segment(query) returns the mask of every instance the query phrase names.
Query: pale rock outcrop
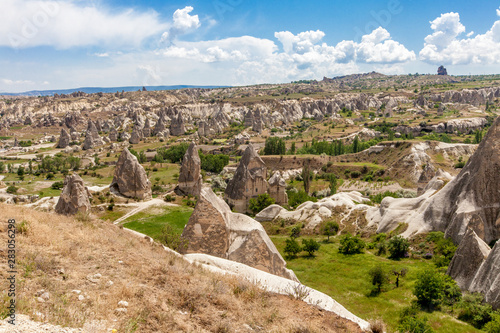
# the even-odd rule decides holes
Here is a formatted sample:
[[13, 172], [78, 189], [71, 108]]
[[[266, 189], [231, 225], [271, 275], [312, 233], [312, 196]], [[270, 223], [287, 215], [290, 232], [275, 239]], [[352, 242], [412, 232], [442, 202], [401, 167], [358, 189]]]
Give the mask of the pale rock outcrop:
[[151, 126], [149, 118], [146, 118], [144, 125], [144, 128], [142, 130], [143, 137], [150, 137], [151, 135]]
[[297, 281], [294, 273], [286, 268], [286, 263], [268, 236], [260, 223], [245, 215], [237, 213], [232, 213], [228, 205], [209, 188], [203, 188], [195, 208], [183, 232], [181, 237], [187, 241], [187, 247], [180, 249], [183, 254], [200, 253], [206, 254], [242, 263], [269, 273]]
[[111, 183], [110, 187], [115, 188], [118, 192], [127, 197], [140, 199], [143, 200], [148, 200], [152, 198], [151, 184], [144, 169], [140, 164], [135, 156], [129, 152], [129, 151], [126, 147], [122, 152], [117, 162], [112, 183]]
[[73, 215], [79, 212], [85, 213], [90, 211], [91, 207], [89, 199], [91, 195], [90, 194], [87, 187], [85, 186], [82, 178], [76, 174], [66, 176], [64, 182], [64, 186], [58, 201], [55, 207], [55, 211], [60, 214], [67, 215]]
[[65, 148], [70, 145], [71, 138], [68, 132], [63, 128], [61, 128], [61, 132], [58, 143], [56, 147], [57, 148]]
[[141, 129], [138, 128], [138, 126], [134, 126], [134, 128], [130, 137], [129, 142], [131, 144], [138, 144], [142, 140], [143, 136]]
[[229, 182], [225, 192], [225, 197], [231, 207], [238, 212], [249, 212], [248, 206], [249, 200], [267, 192], [267, 169], [265, 164], [256, 151], [251, 143], [249, 144], [245, 150], [237, 168], [233, 178]]
[[408, 223], [408, 228], [403, 235], [408, 236], [417, 233], [435, 230], [445, 232], [446, 237], [451, 237], [455, 243], [459, 244], [468, 227], [472, 228], [479, 237], [488, 243], [499, 238], [500, 234], [500, 190], [500, 136], [500, 117], [498, 117], [484, 138], [457, 177], [448, 183], [440, 190], [429, 190], [419, 197], [410, 199], [397, 199], [385, 197], [380, 206], [370, 209], [367, 213], [367, 217], [370, 222], [378, 225], [378, 232], [386, 232], [394, 229], [401, 222]]
[[183, 158], [182, 165], [180, 170], [179, 179], [179, 183], [175, 190], [178, 195], [188, 195], [199, 196], [202, 185], [201, 168], [201, 162], [196, 145], [193, 141], [190, 145]]
[[115, 127], [114, 126], [112, 127], [111, 128], [109, 132], [109, 140], [113, 142], [118, 140], [118, 133]]
[[288, 204], [288, 196], [286, 190], [286, 182], [282, 176], [280, 171], [276, 171], [268, 181], [268, 194], [275, 200], [276, 204], [281, 205]]
[[[344, 212], [340, 221], [341, 228], [344, 220], [348, 221], [351, 216], [359, 215], [360, 211], [364, 216], [364, 212], [371, 207], [364, 204], [357, 204], [369, 200], [362, 196], [359, 192], [353, 191], [351, 192], [341, 192], [322, 199], [316, 202], [307, 201], [298, 206], [294, 211], [289, 211], [278, 205], [272, 205], [266, 208], [257, 214], [255, 220], [262, 222], [277, 219], [291, 220], [297, 222], [303, 222], [307, 230], [313, 230], [322, 222], [328, 219], [334, 214], [335, 210], [340, 209]], [[358, 220], [358, 216], [354, 219]]]
[[174, 136], [178, 136], [182, 135], [186, 132], [185, 127], [184, 120], [181, 113], [179, 112], [177, 116], [172, 119], [170, 127], [170, 134]]
[[459, 245], [448, 267], [447, 274], [451, 276], [462, 290], [468, 290], [468, 289], [478, 270], [490, 253], [491, 249], [483, 240], [479, 238], [473, 230], [469, 228]]
[[158, 135], [159, 133], [163, 133], [166, 129], [164, 117], [162, 116], [160, 116], [160, 117], [154, 128], [153, 133], [153, 135]]
[[500, 242], [497, 242], [486, 259], [480, 267], [469, 287], [469, 292], [481, 292], [485, 297], [485, 301], [492, 305], [494, 309], [500, 308]]
[[89, 119], [85, 140], [82, 149], [85, 150], [91, 149], [97, 146], [103, 145], [103, 142], [99, 135], [94, 123], [90, 120]]

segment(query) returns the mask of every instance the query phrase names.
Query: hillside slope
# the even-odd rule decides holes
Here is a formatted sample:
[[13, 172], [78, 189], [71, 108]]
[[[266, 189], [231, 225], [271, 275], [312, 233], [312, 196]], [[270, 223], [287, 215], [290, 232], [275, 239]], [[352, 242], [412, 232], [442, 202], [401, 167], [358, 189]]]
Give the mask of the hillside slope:
[[[74, 219], [10, 205], [0, 204], [0, 243], [7, 244], [7, 219], [15, 217], [20, 232], [16, 236], [17, 254], [17, 313], [29, 315], [33, 320], [77, 328], [94, 321], [102, 321], [101, 326], [121, 332], [233, 332], [361, 332], [357, 325], [332, 313], [320, 310], [290, 297], [273, 294], [235, 277], [211, 273], [196, 265], [192, 265], [146, 240], [134, 236], [116, 226], [82, 217]], [[7, 302], [6, 274], [7, 253], [6, 246], [0, 251], [2, 272], [1, 277], [0, 310], [5, 318]], [[43, 302], [37, 297], [42, 289], [49, 294]], [[128, 302], [128, 306], [119, 305], [120, 300]]]

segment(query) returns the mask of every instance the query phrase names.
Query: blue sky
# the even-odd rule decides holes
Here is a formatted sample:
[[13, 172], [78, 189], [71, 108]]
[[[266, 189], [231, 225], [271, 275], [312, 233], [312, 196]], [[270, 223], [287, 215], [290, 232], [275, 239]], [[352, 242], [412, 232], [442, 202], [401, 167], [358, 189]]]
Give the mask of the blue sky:
[[213, 0], [209, 1], [103, 0], [1, 0], [0, 8], [0, 92], [16, 92], [37, 89], [57, 89], [90, 86], [161, 85], [191, 84], [196, 85], [239, 85], [286, 82], [302, 79], [313, 79], [375, 70], [386, 74], [435, 73], [437, 66], [443, 63], [451, 74], [469, 74], [500, 73], [500, 1], [428, 1], [385, 0], [381, 1], [309, 1]]

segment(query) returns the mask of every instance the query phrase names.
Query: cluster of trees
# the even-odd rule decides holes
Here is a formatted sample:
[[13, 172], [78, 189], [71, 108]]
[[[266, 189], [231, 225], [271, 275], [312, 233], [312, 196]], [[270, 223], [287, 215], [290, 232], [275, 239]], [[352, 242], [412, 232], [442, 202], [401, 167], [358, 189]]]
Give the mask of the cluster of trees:
[[336, 156], [351, 153], [356, 153], [364, 150], [379, 143], [383, 138], [375, 138], [368, 141], [361, 141], [357, 135], [354, 139], [352, 144], [344, 144], [343, 140], [327, 141], [318, 141], [313, 139], [310, 145], [306, 142], [303, 147], [297, 150], [297, 154], [313, 154], [317, 155], [324, 154], [332, 156]]
[[270, 137], [266, 139], [265, 144], [264, 151], [264, 155], [285, 155], [286, 153], [286, 147], [285, 142], [282, 138], [274, 137]]
[[255, 215], [267, 207], [275, 203], [275, 200], [267, 193], [263, 193], [265, 194], [260, 194], [257, 198], [253, 198], [249, 200], [249, 208], [253, 213]]
[[[181, 162], [190, 144], [184, 143], [180, 143], [182, 144], [172, 146], [168, 148], [158, 148], [156, 153], [153, 159], [153, 161], [160, 163], [168, 162], [171, 163], [177, 163]], [[207, 171], [207, 172], [220, 173], [225, 166], [229, 163], [229, 156], [224, 154], [215, 155], [209, 154], [203, 154], [200, 149], [199, 154], [201, 161], [201, 169]]]
[[285, 240], [285, 247], [284, 251], [287, 257], [291, 259], [296, 258], [299, 253], [303, 251], [307, 252], [309, 257], [313, 257], [315, 252], [319, 250], [320, 246], [318, 242], [313, 239], [302, 239], [302, 246], [298, 243], [297, 239], [300, 235], [302, 225], [298, 225], [293, 227], [289, 238]]

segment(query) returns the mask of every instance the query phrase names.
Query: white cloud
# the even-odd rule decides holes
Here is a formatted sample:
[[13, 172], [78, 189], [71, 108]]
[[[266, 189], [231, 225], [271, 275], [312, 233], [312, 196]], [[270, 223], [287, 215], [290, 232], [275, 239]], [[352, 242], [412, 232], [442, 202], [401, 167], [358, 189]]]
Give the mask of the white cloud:
[[474, 35], [474, 31], [471, 31], [465, 35], [468, 37], [472, 37]]
[[420, 59], [426, 62], [434, 64], [442, 64], [463, 65], [480, 64], [485, 65], [500, 64], [500, 20], [494, 22], [492, 28], [484, 34], [478, 34], [473, 37], [473, 32], [467, 34], [467, 38], [461, 39], [457, 37], [465, 31], [465, 27], [460, 22], [459, 14], [455, 13], [446, 13], [431, 22], [431, 27], [435, 32], [425, 38], [424, 46], [419, 53]]
[[148, 38], [159, 34], [167, 28], [167, 24], [160, 21], [158, 14], [154, 11], [139, 12], [133, 9], [129, 9], [118, 11], [99, 5], [94, 5], [81, 1], [28, 0], [1, 0], [0, 5], [0, 46], [6, 46], [16, 48], [21, 48], [41, 46], [51, 46], [61, 49], [83, 46], [130, 47], [137, 47]]
[[497, 16], [499, 16], [500, 18], [500, 8], [495, 10], [497, 11], [496, 12]]
[[[168, 42], [174, 40], [177, 36], [189, 33], [199, 28], [201, 25], [198, 15], [192, 15], [188, 14], [195, 9], [190, 6], [186, 6], [185, 8], [176, 10], [173, 15], [173, 22], [167, 31], [162, 34], [161, 41], [164, 42]], [[213, 21], [209, 24], [215, 24]]]
[[401, 44], [392, 40], [388, 31], [382, 28], [377, 28], [372, 33], [362, 37], [360, 44], [353, 41], [342, 41], [333, 46], [321, 41], [326, 34], [319, 30], [302, 32], [296, 35], [288, 31], [275, 32], [275, 36], [282, 46], [282, 50], [271, 40], [247, 36], [208, 41], [192, 42], [175, 41], [171, 46], [157, 52], [157, 54], [171, 59], [188, 59], [203, 63], [217, 63], [231, 73], [235, 73], [237, 82], [244, 83], [283, 82], [304, 78], [318, 78], [340, 74], [349, 74], [359, 69], [358, 64], [369, 63], [390, 65], [404, 63], [415, 59], [415, 53], [407, 49]]
[[105, 52], [106, 53], [95, 53], [94, 55], [98, 57], [109, 57], [109, 53]]
[[1, 82], [5, 85], [9, 86], [20, 85], [33, 85], [34, 83], [33, 81], [27, 80], [14, 80], [3, 78], [2, 77]]

